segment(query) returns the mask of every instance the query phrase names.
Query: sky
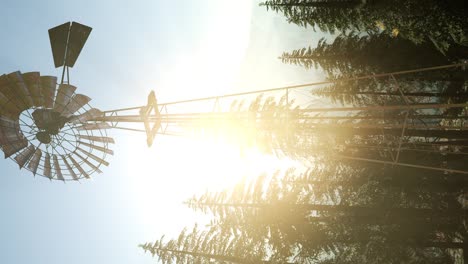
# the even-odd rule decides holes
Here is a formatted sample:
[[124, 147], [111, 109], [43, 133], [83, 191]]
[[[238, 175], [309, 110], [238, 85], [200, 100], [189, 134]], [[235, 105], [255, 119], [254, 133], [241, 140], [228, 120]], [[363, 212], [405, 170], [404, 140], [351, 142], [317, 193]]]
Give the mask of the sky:
[[[47, 30], [68, 21], [74, 21], [93, 27], [92, 32], [75, 66], [70, 73], [71, 84], [78, 87], [77, 92], [90, 96], [92, 106], [104, 110], [144, 105], [149, 92], [154, 89], [160, 102], [164, 102], [317, 81], [323, 79], [321, 73], [283, 64], [277, 58], [282, 52], [313, 45], [323, 34], [288, 24], [282, 16], [258, 7], [258, 1], [185, 0], [159, 1], [36, 1], [0, 0], [0, 73], [40, 71], [42, 75], [60, 76], [62, 70], [54, 68]], [[235, 183], [243, 175], [253, 175], [285, 165], [271, 157], [250, 153], [241, 158], [236, 147], [181, 138], [157, 137], [152, 149], [147, 147], [145, 135], [126, 131], [109, 131], [109, 135], [115, 138], [115, 155], [109, 158], [110, 166], [103, 168], [103, 173], [94, 175], [92, 180], [64, 183], [33, 176], [30, 172], [21, 169], [11, 160], [0, 160], [0, 213], [0, 263], [156, 263], [155, 259], [138, 248], [137, 244], [158, 239], [161, 235], [174, 236], [184, 227], [207, 218], [184, 207], [182, 202], [193, 195], [204, 191], [221, 189]]]

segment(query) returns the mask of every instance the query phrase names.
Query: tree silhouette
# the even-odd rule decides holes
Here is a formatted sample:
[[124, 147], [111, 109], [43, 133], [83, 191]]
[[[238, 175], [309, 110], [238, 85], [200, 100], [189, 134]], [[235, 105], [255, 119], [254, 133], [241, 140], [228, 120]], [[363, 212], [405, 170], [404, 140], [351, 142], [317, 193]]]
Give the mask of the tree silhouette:
[[[211, 211], [218, 220], [215, 224], [243, 230], [245, 234], [261, 241], [266, 240], [270, 241], [273, 252], [280, 254], [283, 259], [288, 256], [296, 259], [309, 259], [319, 260], [322, 254], [330, 254], [336, 250], [348, 250], [359, 246], [361, 250], [370, 243], [376, 247], [397, 249], [398, 254], [403, 254], [403, 248], [420, 248], [436, 247], [441, 249], [450, 248], [462, 248], [464, 244], [452, 241], [441, 241], [436, 238], [442, 234], [450, 234], [458, 238], [464, 212], [460, 209], [443, 209], [435, 207], [429, 208], [422, 208], [415, 204], [397, 202], [402, 193], [383, 184], [378, 185], [388, 193], [383, 200], [368, 190], [368, 185], [360, 186], [352, 192], [337, 188], [333, 188], [333, 195], [339, 197], [341, 202], [337, 204], [330, 204], [334, 200], [329, 197], [324, 199], [315, 189], [293, 188], [290, 176], [287, 183], [276, 180], [270, 181], [267, 188], [260, 188], [262, 179], [248, 185], [244, 182], [237, 186], [232, 193], [208, 193], [200, 197], [191, 199], [188, 203], [191, 208]], [[296, 252], [299, 244], [300, 254], [293, 256], [290, 252]], [[326, 181], [319, 185], [330, 187]], [[422, 250], [420, 258], [423, 258], [426, 251]], [[316, 204], [320, 200], [328, 204]], [[393, 206], [387, 204], [393, 201]]]
[[386, 35], [402, 37], [418, 44], [425, 42], [433, 42], [440, 51], [455, 54], [466, 54], [467, 50], [466, 45], [467, 28], [468, 23], [462, 14], [445, 1], [439, 1], [431, 0], [422, 2], [418, 0], [405, 1], [401, 0], [387, 1], [376, 0], [372, 1], [354, 1], [280, 0], [264, 1], [260, 5], [284, 14], [288, 22], [304, 27], [309, 26], [316, 27], [323, 31], [334, 33], [336, 31], [345, 32], [351, 30], [356, 30], [362, 32], [380, 30]]
[[283, 53], [281, 57], [282, 62], [300, 65], [306, 68], [317, 67], [319, 66], [327, 72], [330, 77], [335, 77], [337, 73], [341, 76], [351, 76], [364, 75], [372, 73], [381, 73], [394, 72], [403, 69], [412, 69], [449, 64], [451, 60], [461, 59], [459, 58], [448, 58], [441, 53], [430, 43], [426, 43], [417, 45], [412, 42], [405, 39], [397, 38], [380, 33], [374, 33], [366, 35], [360, 35], [353, 33], [345, 34], [339, 34], [330, 45], [324, 38], [320, 39], [316, 48], [305, 48]]
[[464, 83], [468, 76], [464, 70], [434, 71], [394, 77], [399, 81], [396, 87], [394, 80], [382, 78], [376, 79], [371, 78], [348, 81], [339, 81], [348, 78], [384, 73], [396, 72], [403, 69], [414, 69], [428, 67], [436, 65], [445, 65], [466, 57], [449, 57], [442, 54], [430, 43], [424, 43], [417, 45], [410, 41], [404, 39], [391, 37], [387, 35], [374, 33], [363, 36], [351, 33], [346, 35], [341, 34], [330, 45], [322, 38], [316, 48], [304, 48], [285, 53], [280, 57], [283, 62], [298, 65], [307, 68], [322, 68], [330, 79], [338, 81], [324, 88], [313, 90], [314, 94], [331, 98], [335, 102], [358, 105], [380, 104], [401, 97], [403, 93], [414, 102], [423, 101], [464, 103], [468, 98], [468, 94], [464, 87]]
[[158, 255], [159, 260], [164, 264], [179, 263], [236, 263], [240, 264], [273, 263], [287, 263], [285, 262], [277, 262], [269, 257], [265, 249], [263, 241], [256, 241], [229, 233], [223, 233], [213, 228], [208, 231], [200, 231], [196, 225], [190, 233], [185, 229], [180, 233], [178, 238], [164, 242], [164, 236], [153, 243], [146, 243], [139, 246], [153, 255]]

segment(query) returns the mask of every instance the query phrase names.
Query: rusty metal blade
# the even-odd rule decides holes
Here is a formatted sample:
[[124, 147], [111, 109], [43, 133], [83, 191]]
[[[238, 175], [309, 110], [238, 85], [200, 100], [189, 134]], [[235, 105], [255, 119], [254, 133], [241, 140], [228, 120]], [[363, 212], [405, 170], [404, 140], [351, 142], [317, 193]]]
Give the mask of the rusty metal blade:
[[57, 81], [57, 78], [54, 76], [42, 76], [40, 77], [41, 85], [41, 92], [44, 99], [44, 106], [48, 108], [53, 108]]
[[6, 132], [3, 130], [1, 131], [0, 132], [0, 144], [1, 146], [13, 144], [18, 143], [24, 140], [24, 139], [20, 137], [13, 130], [13, 133]]
[[109, 137], [90, 136], [85, 135], [78, 135], [79, 138], [84, 139], [91, 141], [97, 142], [108, 143], [115, 143], [113, 138]]
[[93, 164], [87, 159], [80, 155], [79, 153], [75, 152], [74, 153], [74, 154], [86, 163], [89, 167], [95, 171], [99, 172], [97, 173], [102, 173], [102, 172], [98, 167]]
[[8, 145], [18, 143], [23, 141], [26, 139], [21, 135], [16, 132], [18, 131], [12, 130], [8, 130], [2, 129], [1, 132], [0, 145]]
[[79, 144], [89, 147], [93, 149], [98, 150], [102, 152], [104, 152], [108, 154], [112, 155], [115, 153], [112, 150], [99, 146], [87, 143], [80, 141], [78, 141]]
[[18, 101], [22, 107], [19, 107], [23, 110], [30, 108], [34, 105], [33, 100], [30, 94], [26, 84], [23, 78], [21, 72], [17, 71], [7, 75], [8, 78], [10, 83], [10, 86], [18, 97]]
[[89, 179], [90, 178], [88, 174], [84, 170], [78, 162], [71, 156], [69, 156], [69, 157], [73, 164], [85, 178]]
[[65, 164], [73, 179], [77, 181], [78, 179], [77, 175], [76, 174], [73, 170], [71, 166], [68, 162], [65, 156], [62, 155], [61, 157]]
[[34, 153], [36, 149], [35, 148], [33, 145], [30, 145], [22, 151], [14, 158], [18, 164], [21, 170], [21, 168], [23, 168], [26, 163], [30, 160]]
[[95, 130], [104, 129], [108, 129], [113, 128], [107, 123], [102, 122], [100, 123], [86, 124], [82, 126], [78, 127], [77, 126], [77, 130]]
[[61, 171], [60, 164], [56, 155], [52, 155], [53, 159], [54, 168], [56, 173], [57, 179], [60, 180], [64, 181], [64, 178]]
[[11, 89], [9, 81], [7, 75], [3, 75], [1, 76], [0, 77], [0, 106], [2, 110], [2, 112], [6, 113], [10, 116], [15, 117], [19, 116], [22, 110], [18, 101], [18, 97], [16, 96], [14, 91]]
[[19, 130], [19, 121], [10, 119], [6, 117], [0, 117], [0, 144], [2, 148], [6, 158], [7, 158], [16, 153], [27, 146], [28, 142]]
[[91, 153], [79, 147], [76, 148], [82, 152], [82, 153], [98, 162], [101, 164], [106, 165], [104, 166], [109, 166], [109, 163], [103, 159], [98, 157]]
[[7, 158], [18, 152], [23, 149], [27, 147], [28, 143], [29, 142], [25, 139], [22, 140], [13, 142], [1, 146], [5, 156], [5, 158]]
[[61, 113], [62, 116], [69, 117], [85, 105], [92, 99], [82, 94], [77, 94], [72, 97], [72, 98]]
[[60, 84], [58, 90], [55, 100], [54, 106], [54, 110], [59, 113], [63, 113], [62, 112], [66, 106], [70, 101], [76, 89], [76, 87], [71, 85], [65, 84]]
[[44, 100], [43, 96], [41, 92], [41, 88], [40, 73], [38, 72], [30, 72], [22, 74], [24, 82], [25, 82], [28, 89], [29, 93], [32, 98], [34, 106], [39, 107], [45, 106], [44, 105]]
[[91, 120], [94, 118], [102, 116], [104, 114], [99, 109], [93, 108], [89, 110], [82, 114], [77, 116], [73, 116], [70, 122], [75, 123], [83, 123], [87, 121]]
[[12, 90], [11, 84], [9, 80], [8, 75], [4, 74], [0, 76], [0, 92], [5, 95], [5, 96], [11, 100], [15, 100], [17, 99], [16, 92], [13, 88]]
[[17, 104], [12, 100], [8, 98], [0, 91], [0, 114], [3, 116], [13, 118], [18, 118], [19, 114], [20, 116], [21, 111], [17, 106]]
[[0, 145], [4, 146], [14, 144], [20, 143], [24, 141], [28, 141], [23, 137], [23, 135], [18, 133], [16, 130], [8, 129], [3, 129], [1, 130], [0, 131]]
[[27, 166], [28, 166], [28, 169], [32, 171], [34, 175], [36, 174], [38, 166], [42, 156], [42, 151], [38, 148], [37, 148], [33, 156]]
[[10, 79], [9, 75], [3, 75], [1, 76], [0, 77], [0, 92], [9, 100], [7, 101], [11, 101], [20, 112], [25, 109], [26, 109], [26, 105], [22, 102], [20, 93], [16, 88], [15, 90], [14, 84]]
[[19, 121], [8, 117], [2, 116], [0, 116], [0, 129], [3, 130], [12, 130], [19, 131], [20, 128]]
[[49, 153], [46, 153], [45, 157], [44, 166], [44, 175], [50, 179], [52, 179], [51, 168], [50, 157]]

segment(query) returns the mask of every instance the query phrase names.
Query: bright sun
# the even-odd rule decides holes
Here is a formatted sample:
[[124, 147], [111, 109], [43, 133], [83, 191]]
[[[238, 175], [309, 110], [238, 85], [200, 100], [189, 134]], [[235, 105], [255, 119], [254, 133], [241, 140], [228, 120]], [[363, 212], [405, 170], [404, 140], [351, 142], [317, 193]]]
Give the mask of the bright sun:
[[[241, 1], [235, 5], [215, 4], [210, 6], [214, 17], [209, 19], [221, 22], [217, 23], [210, 23], [208, 27], [201, 29], [199, 33], [201, 45], [191, 48], [189, 53], [183, 50], [178, 51], [179, 57], [175, 57], [165, 65], [161, 80], [157, 80], [155, 91], [160, 102], [195, 98], [235, 92], [237, 73], [241, 66], [249, 41], [252, 6], [251, 1]], [[142, 187], [158, 185], [169, 186], [173, 183], [184, 182], [184, 186], [172, 191], [175, 196], [177, 192], [186, 192], [191, 193], [195, 190], [226, 186], [236, 181], [252, 168], [264, 168], [262, 160], [263, 156], [255, 150], [249, 150], [242, 155], [237, 147], [233, 144], [214, 142], [208, 139], [198, 140], [183, 138], [159, 137], [151, 150], [136, 144], [132, 145], [131, 153], [145, 153], [141, 155], [129, 157], [131, 163], [143, 164], [135, 172], [135, 168], [130, 168], [131, 174], [149, 175]], [[185, 109], [194, 112], [198, 109]]]
[[[132, 157], [127, 166], [126, 175], [131, 175], [128, 181], [133, 192], [133, 199], [137, 209], [138, 217], [151, 233], [161, 233], [161, 227], [166, 234], [173, 229], [178, 231], [183, 226], [190, 225], [195, 221], [202, 221], [203, 216], [194, 214], [191, 210], [182, 205], [181, 203], [194, 195], [198, 195], [208, 190], [213, 192], [222, 190], [230, 187], [244, 178], [253, 178], [263, 173], [271, 173], [281, 169], [285, 169], [291, 166], [294, 161], [288, 160], [280, 160], [273, 156], [263, 154], [255, 149], [241, 150], [232, 144], [216, 142], [208, 140], [197, 140], [186, 138], [173, 138], [167, 136], [159, 138], [153, 148], [148, 148], [142, 144], [143, 140], [130, 145], [132, 152], [140, 155]], [[174, 217], [162, 219], [160, 213], [167, 211]], [[157, 221], [158, 225], [154, 225]]]
[[[180, 204], [195, 194], [200, 194], [206, 191], [219, 191], [233, 185], [244, 177], [255, 177], [262, 173], [268, 173], [288, 165], [288, 161], [281, 161], [270, 155], [266, 155], [254, 148], [241, 150], [236, 144], [205, 139], [162, 136], [158, 135], [152, 148], [147, 148], [144, 143], [146, 138], [132, 137], [123, 151], [127, 153], [138, 153], [138, 155], [128, 155], [129, 162], [125, 166], [127, 175], [132, 175], [128, 182], [133, 190], [134, 202], [138, 208], [138, 217], [150, 231], [159, 232], [162, 225], [166, 234], [168, 227], [177, 230], [186, 225], [188, 220], [193, 223], [193, 215], [187, 215], [188, 209]], [[189, 52], [179, 51], [180, 57], [176, 57], [166, 65], [161, 79], [157, 80], [156, 93], [160, 102], [188, 99], [236, 92], [236, 79], [249, 42], [252, 3], [247, 1], [233, 5], [219, 5], [220, 10], [214, 10], [214, 14], [219, 14], [223, 18], [213, 20], [225, 22], [213, 24], [202, 33], [200, 49]], [[161, 219], [158, 213], [166, 209], [171, 212], [172, 218]], [[197, 111], [195, 108], [187, 111]]]

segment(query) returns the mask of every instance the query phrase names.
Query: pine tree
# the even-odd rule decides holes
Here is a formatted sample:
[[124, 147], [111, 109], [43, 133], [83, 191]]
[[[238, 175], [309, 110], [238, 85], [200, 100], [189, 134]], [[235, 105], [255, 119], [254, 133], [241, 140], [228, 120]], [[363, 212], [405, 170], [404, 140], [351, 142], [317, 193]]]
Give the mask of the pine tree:
[[338, 74], [340, 77], [365, 75], [373, 73], [385, 73], [398, 71], [404, 69], [414, 69], [449, 64], [451, 60], [440, 52], [430, 43], [426, 43], [417, 45], [407, 40], [393, 37], [383, 34], [375, 33], [368, 35], [359, 35], [353, 33], [345, 35], [342, 34], [336, 37], [332, 43], [328, 44], [325, 39], [319, 40], [317, 47], [313, 49], [310, 47], [292, 51], [291, 53], [284, 52], [280, 58], [283, 62], [300, 65], [306, 68], [317, 67], [319, 66], [326, 71], [329, 77], [334, 77]]
[[270, 9], [274, 11], [284, 13], [289, 22], [305, 27], [309, 26], [316, 27], [323, 31], [334, 32], [337, 30], [343, 31], [354, 28], [359, 28], [363, 26], [360, 22], [356, 20], [351, 23], [345, 16], [358, 15], [359, 13], [355, 10], [361, 5], [360, 1], [351, 0], [349, 1], [324, 0], [326, 1], [308, 0], [273, 0], [261, 3], [260, 6], [265, 6], [268, 10]]
[[213, 263], [214, 260], [217, 263], [232, 263], [247, 264], [262, 263], [262, 258], [265, 253], [258, 246], [251, 243], [245, 239], [238, 237], [234, 237], [228, 234], [217, 233], [202, 231], [195, 225], [190, 233], [185, 229], [180, 233], [178, 238], [164, 242], [164, 236], [153, 243], [146, 243], [139, 246], [153, 255], [158, 255], [159, 260], [164, 264], [179, 263]]
[[[450, 58], [442, 54], [430, 43], [425, 43], [418, 45], [404, 39], [390, 37], [384, 34], [371, 34], [362, 36], [351, 33], [346, 35], [340, 35], [330, 45], [322, 38], [316, 48], [305, 48], [286, 53], [280, 57], [283, 62], [299, 65], [308, 68], [314, 67], [323, 69], [330, 80], [338, 80], [334, 84], [312, 91], [313, 94], [331, 98], [334, 102], [356, 105], [382, 104], [400, 98], [403, 94], [414, 102], [430, 101], [443, 103], [447, 102], [462, 103], [467, 101], [468, 95], [464, 84], [468, 76], [466, 72], [462, 70], [433, 71], [407, 75], [398, 76], [388, 79], [383, 78], [375, 79], [370, 78], [350, 80], [345, 79], [372, 75], [376, 74], [396, 72], [402, 70], [422, 68], [437, 65], [446, 65], [461, 58]], [[461, 111], [453, 109], [450, 113], [456, 115]]]
[[334, 33], [336, 31], [345, 32], [351, 30], [356, 30], [362, 32], [379, 30], [390, 36], [398, 36], [418, 44], [425, 42], [433, 42], [441, 52], [447, 52], [453, 54], [467, 54], [467, 45], [466, 40], [468, 24], [464, 16], [459, 12], [454, 12], [454, 8], [442, 1], [429, 0], [423, 2], [418, 0], [402, 1], [404, 0], [384, 1], [377, 0], [371, 1], [352, 1], [280, 0], [264, 1], [261, 5], [277, 12], [282, 12], [290, 23], [294, 23], [301, 26], [309, 26], [316, 27], [323, 31]]
[[[358, 245], [368, 245], [372, 240], [374, 244], [396, 249], [401, 253], [403, 247], [415, 248], [438, 247], [443, 249], [452, 247], [461, 248], [464, 244], [447, 241], [433, 241], [441, 231], [450, 232], [453, 223], [460, 225], [460, 217], [461, 211], [450, 213], [450, 209], [442, 213], [437, 213], [439, 209], [407, 208], [398, 207], [390, 208], [381, 203], [375, 204], [370, 207], [358, 206], [363, 197], [350, 196], [343, 192], [338, 195], [346, 204], [359, 203], [355, 205], [338, 205], [310, 204], [307, 199], [319, 199], [311, 188], [307, 190], [292, 188], [288, 184], [284, 185], [278, 181], [272, 181], [266, 189], [259, 188], [258, 180], [255, 184], [247, 185], [243, 183], [237, 186], [231, 196], [226, 193], [209, 194], [190, 200], [189, 205], [193, 208], [205, 210], [209, 209], [219, 220], [218, 225], [222, 223], [233, 228], [240, 228], [250, 235], [249, 230], [255, 230], [250, 232], [258, 233], [262, 225], [269, 228], [263, 231], [264, 235], [259, 237], [257, 233], [256, 239], [270, 241], [273, 252], [295, 252], [294, 247], [300, 245], [302, 255], [295, 256], [295, 259], [315, 258], [325, 252], [331, 253], [335, 248], [346, 249]], [[398, 192], [392, 199], [398, 198]], [[369, 195], [369, 190], [362, 194]], [[440, 223], [446, 223], [443, 228]], [[366, 188], [361, 187], [361, 192]], [[432, 220], [427, 220], [430, 215]]]

